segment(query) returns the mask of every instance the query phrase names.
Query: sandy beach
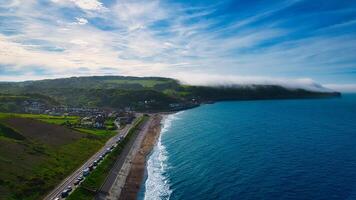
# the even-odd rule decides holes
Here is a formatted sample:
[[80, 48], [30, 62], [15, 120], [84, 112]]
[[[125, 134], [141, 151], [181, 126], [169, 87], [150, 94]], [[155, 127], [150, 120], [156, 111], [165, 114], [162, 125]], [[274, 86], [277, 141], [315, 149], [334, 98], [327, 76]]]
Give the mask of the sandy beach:
[[140, 150], [136, 154], [131, 164], [130, 171], [123, 188], [119, 200], [135, 200], [140, 189], [140, 186], [144, 177], [146, 158], [150, 153], [156, 143], [161, 131], [161, 123], [163, 116], [159, 114], [155, 114], [152, 118], [153, 118], [152, 123], [151, 123], [148, 131], [145, 136], [143, 142], [141, 143]]

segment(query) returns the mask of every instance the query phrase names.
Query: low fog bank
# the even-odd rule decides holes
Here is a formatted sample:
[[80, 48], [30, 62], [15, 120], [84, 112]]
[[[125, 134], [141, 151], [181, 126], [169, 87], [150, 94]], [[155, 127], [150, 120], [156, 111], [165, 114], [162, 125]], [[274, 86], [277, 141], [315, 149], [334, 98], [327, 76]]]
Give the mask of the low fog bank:
[[303, 89], [311, 91], [326, 92], [334, 92], [335, 90], [325, 87], [308, 78], [295, 79], [275, 78], [268, 77], [236, 76], [211, 75], [188, 75], [177, 75], [174, 77], [180, 81], [184, 84], [203, 86], [224, 87], [254, 87], [254, 85], [276, 85], [284, 87], [290, 89]]
[[325, 84], [325, 87], [330, 88], [336, 91], [348, 93], [356, 93], [356, 84]]

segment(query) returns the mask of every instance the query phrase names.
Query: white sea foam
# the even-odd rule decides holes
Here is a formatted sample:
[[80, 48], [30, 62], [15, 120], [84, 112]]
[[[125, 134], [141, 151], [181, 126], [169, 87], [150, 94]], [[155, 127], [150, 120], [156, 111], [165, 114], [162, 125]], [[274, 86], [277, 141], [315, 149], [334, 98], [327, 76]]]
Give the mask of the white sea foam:
[[168, 179], [165, 175], [167, 168], [167, 164], [168, 154], [165, 147], [162, 143], [161, 139], [163, 134], [170, 128], [172, 121], [178, 118], [177, 116], [179, 113], [170, 115], [163, 120], [163, 126], [157, 143], [153, 149], [152, 153], [147, 161], [147, 179], [145, 183], [145, 189], [144, 200], [168, 200], [172, 192]]

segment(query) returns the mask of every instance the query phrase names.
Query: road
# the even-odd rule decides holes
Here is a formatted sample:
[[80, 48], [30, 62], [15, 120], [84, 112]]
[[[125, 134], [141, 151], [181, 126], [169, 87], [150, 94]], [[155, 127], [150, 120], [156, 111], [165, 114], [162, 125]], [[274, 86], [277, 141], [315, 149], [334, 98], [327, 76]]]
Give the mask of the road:
[[89, 159], [79, 168], [73, 173], [64, 180], [53, 190], [43, 199], [46, 200], [53, 200], [61, 197], [61, 193], [69, 186], [70, 186], [74, 189], [75, 189], [74, 182], [76, 179], [82, 175], [82, 171], [87, 168], [105, 152], [108, 147], [109, 149], [112, 145], [116, 144], [116, 142], [121, 136], [125, 138], [128, 133], [128, 132], [132, 126], [133, 122], [121, 130], [118, 130], [118, 133], [107, 141], [105, 145], [96, 153]]
[[117, 159], [112, 169], [107, 177], [105, 181], [99, 190], [94, 200], [100, 200], [119, 199], [120, 193], [130, 169], [132, 159], [136, 154], [140, 147], [146, 133], [147, 133], [152, 121], [152, 117], [150, 117], [145, 123], [141, 125], [139, 129], [139, 133], [135, 134], [125, 146], [120, 155]]

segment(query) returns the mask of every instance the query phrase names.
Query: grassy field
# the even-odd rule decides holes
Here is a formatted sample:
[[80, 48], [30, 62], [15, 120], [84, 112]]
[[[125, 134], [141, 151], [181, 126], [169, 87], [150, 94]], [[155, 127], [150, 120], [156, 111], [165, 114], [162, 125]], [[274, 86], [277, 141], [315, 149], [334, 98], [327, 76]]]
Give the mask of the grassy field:
[[117, 146], [112, 153], [108, 155], [98, 167], [87, 177], [84, 181], [67, 199], [68, 200], [89, 200], [94, 199], [96, 193], [92, 191], [94, 191], [98, 190], [101, 186], [105, 180], [114, 164], [118, 155], [120, 154], [124, 146], [129, 140], [137, 131], [141, 124], [145, 122], [148, 118], [147, 116], [144, 116], [139, 119], [138, 119], [134, 125], [130, 130], [127, 137]]
[[[80, 118], [77, 116], [53, 116], [41, 114], [28, 114], [6, 113], [0, 113], [0, 120], [6, 118], [24, 118], [33, 119], [45, 122], [50, 124], [61, 125], [65, 124], [66, 123], [75, 124], [79, 122]], [[100, 129], [88, 128], [80, 127], [82, 128], [73, 127], [73, 131], [74, 130], [84, 133], [96, 135], [105, 137], [109, 137], [113, 136], [116, 132], [115, 130], [115, 126], [112, 119], [111, 119], [104, 123], [110, 128], [106, 129]]]
[[143, 87], [150, 88], [154, 87], [157, 84], [161, 84], [169, 82], [166, 80], [123, 80], [117, 79], [119, 80], [110, 80], [104, 81], [108, 83], [125, 84], [139, 84], [143, 86]]
[[74, 128], [74, 130], [76, 130], [80, 132], [89, 134], [101, 136], [105, 137], [110, 136], [108, 137], [113, 136], [116, 132], [117, 131], [109, 130], [101, 129], [97, 129], [81, 128]]
[[56, 117], [44, 115], [12, 114], [10, 113], [0, 113], [0, 199], [5, 200], [36, 200], [41, 198], [69, 174], [76, 169], [102, 146], [109, 137], [113, 135], [116, 131], [83, 129], [78, 131], [57, 125], [67, 121], [75, 122], [79, 117]]
[[79, 120], [79, 117], [77, 116], [54, 116], [39, 114], [26, 114], [8, 113], [0, 113], [0, 120], [1, 118], [16, 117], [27, 118], [39, 120], [49, 123], [54, 124], [60, 125], [66, 122], [75, 123]]
[[29, 99], [29, 97], [21, 95], [6, 95], [0, 94], [0, 101], [12, 101], [21, 100], [25, 100]]

